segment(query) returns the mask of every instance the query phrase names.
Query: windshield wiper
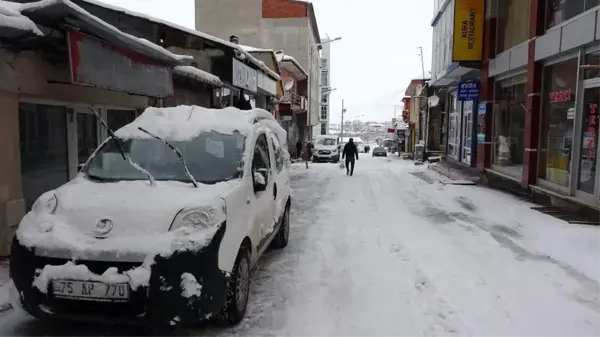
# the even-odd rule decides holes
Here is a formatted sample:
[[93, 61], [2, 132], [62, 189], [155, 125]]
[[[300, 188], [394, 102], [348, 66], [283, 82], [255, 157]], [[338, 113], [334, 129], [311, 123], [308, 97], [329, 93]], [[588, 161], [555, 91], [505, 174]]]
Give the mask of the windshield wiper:
[[160, 141], [171, 149], [177, 156], [181, 162], [184, 167], [186, 174], [194, 186], [194, 187], [198, 187], [198, 184], [194, 177], [189, 170], [189, 169], [185, 160], [180, 150], [165, 140], [160, 137], [141, 127], [138, 127], [139, 130], [156, 139]]
[[109, 127], [105, 120], [101, 116], [91, 105], [87, 107], [91, 110], [107, 131], [111, 139], [116, 145], [122, 157], [126, 161], [137, 170], [146, 175], [151, 185], [155, 185], [155, 181], [154, 177], [150, 173], [150, 172], [146, 170], [136, 163], [132, 161], [130, 157], [126, 153], [124, 149], [121, 141], [114, 133]]

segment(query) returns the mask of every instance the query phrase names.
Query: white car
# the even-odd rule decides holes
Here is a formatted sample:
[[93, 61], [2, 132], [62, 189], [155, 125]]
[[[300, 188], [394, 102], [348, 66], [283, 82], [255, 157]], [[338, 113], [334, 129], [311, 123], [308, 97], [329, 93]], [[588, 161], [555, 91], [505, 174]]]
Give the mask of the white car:
[[340, 158], [340, 153], [341, 147], [337, 136], [321, 136], [316, 139], [316, 142], [314, 148], [312, 162], [331, 162], [338, 163]]
[[284, 248], [288, 243], [291, 197], [289, 169], [290, 163], [285, 132], [269, 112], [259, 109], [244, 111], [233, 108], [214, 110], [199, 107], [181, 106], [174, 108], [149, 108], [133, 122], [118, 130], [98, 148], [75, 179], [41, 196], [22, 220], [13, 241], [10, 274], [20, 298], [20, 306], [37, 318], [60, 318], [90, 320], [140, 319], [161, 326], [216, 318], [232, 325], [243, 319], [247, 307], [251, 269], [267, 247]]

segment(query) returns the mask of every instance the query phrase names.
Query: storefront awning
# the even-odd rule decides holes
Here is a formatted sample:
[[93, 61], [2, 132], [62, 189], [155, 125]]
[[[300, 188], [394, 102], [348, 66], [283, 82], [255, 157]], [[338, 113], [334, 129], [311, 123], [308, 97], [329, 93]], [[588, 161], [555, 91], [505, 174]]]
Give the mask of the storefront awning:
[[435, 78], [432, 78], [429, 82], [429, 86], [453, 86], [458, 84], [464, 76], [469, 75], [474, 72], [479, 72], [479, 68], [473, 68], [471, 64], [466, 64], [457, 62], [453, 62], [443, 71], [435, 75]]
[[173, 74], [177, 76], [189, 78], [195, 81], [206, 83], [218, 87], [222, 87], [223, 84], [219, 77], [197, 68], [192, 66], [177, 66], [173, 68]]
[[21, 4], [19, 9], [21, 14], [27, 17], [37, 24], [64, 29], [65, 24], [78, 29], [82, 32], [88, 33], [93, 35], [126, 50], [131, 50], [146, 56], [160, 63], [167, 65], [181, 65], [189, 62], [192, 58], [191, 56], [175, 54], [147, 40], [139, 38], [123, 32], [95, 16], [68, 0], [55, 0], [53, 1], [41, 1], [30, 3]]

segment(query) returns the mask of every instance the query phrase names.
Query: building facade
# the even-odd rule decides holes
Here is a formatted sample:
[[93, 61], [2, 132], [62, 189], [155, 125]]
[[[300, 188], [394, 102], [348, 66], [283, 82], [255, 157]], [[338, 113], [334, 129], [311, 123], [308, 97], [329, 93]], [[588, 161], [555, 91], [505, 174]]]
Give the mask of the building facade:
[[[319, 123], [314, 128], [313, 135], [325, 135], [329, 133], [330, 109], [330, 94], [332, 89], [331, 84], [331, 44], [325, 43], [322, 48], [320, 59], [320, 93], [321, 97], [320, 106]], [[322, 42], [328, 41], [330, 37], [322, 38]]]
[[[462, 89], [471, 85], [480, 88], [480, 71], [483, 49], [483, 33], [485, 9], [485, 0], [435, 0], [434, 5], [432, 52], [432, 77], [429, 83], [430, 87], [428, 101], [429, 107], [437, 107], [443, 103], [444, 110], [439, 112], [440, 117], [434, 120], [441, 122], [442, 133], [445, 138], [439, 143], [444, 144], [444, 152], [448, 161], [465, 166], [475, 167], [477, 158], [477, 140], [475, 136], [477, 125], [477, 108], [479, 104], [479, 98], [478, 91], [472, 90], [471, 95], [465, 96]], [[432, 144], [426, 144], [429, 148]]]
[[485, 142], [480, 147], [483, 154], [477, 165], [494, 174], [519, 183], [535, 191], [560, 197], [588, 206], [600, 209], [598, 133], [599, 117], [597, 108], [600, 103], [600, 2], [596, 0], [522, 0], [502, 1], [494, 0], [487, 3], [486, 26], [489, 42], [484, 51], [484, 62], [482, 66], [482, 83], [486, 112], [482, 122], [485, 127]]
[[309, 73], [307, 98], [308, 102], [307, 113], [300, 117], [306, 119], [306, 127], [300, 131], [303, 139], [307, 140], [311, 139], [313, 127], [319, 124], [320, 110], [319, 51], [321, 47], [321, 42], [313, 6], [309, 1], [291, 0], [195, 0], [195, 13], [196, 29], [226, 40], [231, 35], [238, 35], [241, 44], [257, 47], [283, 51], [297, 60], [304, 69]]

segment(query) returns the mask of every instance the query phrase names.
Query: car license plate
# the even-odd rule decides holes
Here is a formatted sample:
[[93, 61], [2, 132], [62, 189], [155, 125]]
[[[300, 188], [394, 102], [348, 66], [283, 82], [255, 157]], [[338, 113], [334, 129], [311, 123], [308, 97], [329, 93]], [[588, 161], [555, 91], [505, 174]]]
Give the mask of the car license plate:
[[53, 294], [55, 298], [108, 302], [126, 302], [129, 298], [129, 285], [126, 283], [106, 283], [90, 281], [55, 280], [54, 280], [52, 283]]

